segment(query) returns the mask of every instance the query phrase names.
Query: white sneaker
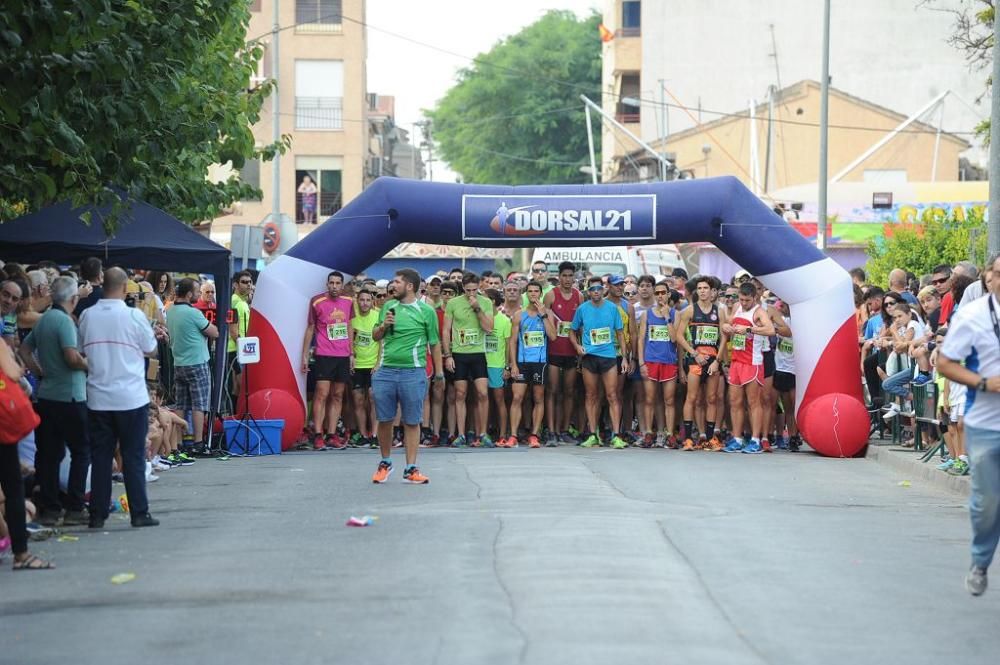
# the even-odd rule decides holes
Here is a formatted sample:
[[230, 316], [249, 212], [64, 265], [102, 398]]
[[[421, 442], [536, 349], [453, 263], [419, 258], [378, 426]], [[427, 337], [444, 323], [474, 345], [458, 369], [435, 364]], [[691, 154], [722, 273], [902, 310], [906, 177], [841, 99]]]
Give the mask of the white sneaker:
[[901, 409], [897, 403], [890, 403], [886, 409], [886, 413], [882, 417], [884, 421], [889, 421], [896, 417], [901, 413]]

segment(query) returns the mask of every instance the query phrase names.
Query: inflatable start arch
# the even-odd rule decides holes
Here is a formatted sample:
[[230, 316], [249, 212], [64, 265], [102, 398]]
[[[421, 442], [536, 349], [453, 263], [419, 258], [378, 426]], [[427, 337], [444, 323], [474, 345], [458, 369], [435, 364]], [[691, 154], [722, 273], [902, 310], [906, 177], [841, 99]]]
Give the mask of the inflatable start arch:
[[260, 338], [262, 359], [249, 380], [250, 408], [256, 418], [285, 418], [284, 447], [290, 446], [304, 423], [306, 375], [301, 372], [301, 350], [309, 298], [323, 290], [330, 269], [355, 275], [400, 243], [414, 242], [485, 247], [592, 246], [710, 241], [788, 302], [794, 313], [798, 425], [808, 443], [823, 456], [852, 457], [865, 446], [870, 426], [863, 400], [852, 288], [848, 273], [820, 252], [733, 177], [648, 184], [612, 185], [508, 186], [465, 185], [382, 178], [263, 271], [256, 290], [249, 334]]

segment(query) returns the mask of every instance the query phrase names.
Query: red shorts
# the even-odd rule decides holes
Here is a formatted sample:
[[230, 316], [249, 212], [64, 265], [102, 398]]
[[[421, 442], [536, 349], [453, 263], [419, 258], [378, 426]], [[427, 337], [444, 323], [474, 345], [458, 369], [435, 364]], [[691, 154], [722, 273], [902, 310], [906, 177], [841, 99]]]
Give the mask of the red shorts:
[[648, 380], [659, 382], [665, 382], [676, 379], [678, 372], [678, 366], [675, 364], [669, 364], [654, 362], [646, 362], [645, 366], [647, 370], [647, 376]]
[[733, 361], [730, 368], [729, 379], [730, 385], [738, 385], [742, 386], [754, 381], [761, 385], [764, 385], [764, 365], [754, 365]]

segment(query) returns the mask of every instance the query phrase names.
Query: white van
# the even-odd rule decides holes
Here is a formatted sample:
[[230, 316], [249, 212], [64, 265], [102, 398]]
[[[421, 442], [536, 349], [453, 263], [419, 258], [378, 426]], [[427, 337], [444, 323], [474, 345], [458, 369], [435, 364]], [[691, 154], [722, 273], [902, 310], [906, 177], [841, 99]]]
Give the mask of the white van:
[[585, 271], [595, 275], [614, 274], [624, 276], [630, 274], [638, 276], [644, 274], [669, 276], [674, 268], [684, 268], [684, 262], [676, 245], [640, 245], [597, 247], [567, 247], [537, 248], [533, 251], [532, 262], [545, 261], [550, 276], [557, 276], [559, 262], [570, 261], [575, 264], [577, 271]]

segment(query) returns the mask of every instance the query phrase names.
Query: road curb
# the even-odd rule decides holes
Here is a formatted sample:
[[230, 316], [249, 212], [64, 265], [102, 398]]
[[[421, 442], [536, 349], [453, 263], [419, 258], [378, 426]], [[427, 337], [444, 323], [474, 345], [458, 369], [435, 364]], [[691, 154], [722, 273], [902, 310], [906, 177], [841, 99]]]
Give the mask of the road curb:
[[953, 476], [936, 468], [937, 461], [933, 460], [926, 463], [919, 461], [922, 454], [909, 449], [894, 448], [886, 445], [877, 445], [873, 443], [868, 446], [866, 458], [882, 465], [889, 467], [906, 475], [908, 480], [922, 482], [966, 497], [970, 495], [971, 485], [969, 476]]

